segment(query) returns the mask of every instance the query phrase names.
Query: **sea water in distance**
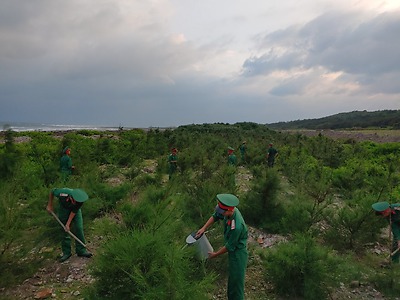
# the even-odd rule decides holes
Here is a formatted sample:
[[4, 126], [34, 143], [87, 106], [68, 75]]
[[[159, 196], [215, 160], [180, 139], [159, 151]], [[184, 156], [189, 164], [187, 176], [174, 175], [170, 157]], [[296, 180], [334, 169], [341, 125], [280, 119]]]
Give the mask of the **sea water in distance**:
[[77, 130], [81, 130], [85, 129], [90, 130], [97, 130], [106, 131], [117, 130], [121, 128], [121, 126], [115, 127], [100, 126], [86, 125], [76, 125], [54, 124], [42, 124], [38, 123], [18, 122], [0, 122], [0, 131], [12, 130], [17, 132], [32, 131], [58, 131]]

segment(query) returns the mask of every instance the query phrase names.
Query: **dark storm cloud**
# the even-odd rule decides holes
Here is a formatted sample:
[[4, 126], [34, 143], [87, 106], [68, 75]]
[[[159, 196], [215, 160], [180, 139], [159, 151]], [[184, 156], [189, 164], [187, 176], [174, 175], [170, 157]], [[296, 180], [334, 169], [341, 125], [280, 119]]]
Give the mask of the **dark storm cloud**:
[[[242, 0], [232, 5], [227, 0], [222, 3], [210, 1], [197, 2], [195, 9], [191, 2], [163, 0], [136, 1], [124, 0], [0, 0], [0, 121], [22, 121], [73, 124], [93, 124], [133, 126], [171, 126], [194, 123], [247, 121], [264, 122], [280, 121], [300, 117], [299, 113], [321, 112], [321, 107], [327, 112], [341, 110], [336, 103], [355, 104], [351, 109], [386, 108], [395, 106], [393, 93], [398, 93], [399, 62], [399, 42], [396, 35], [399, 30], [399, 16], [394, 12], [368, 18], [361, 14], [328, 13], [302, 25], [297, 25], [296, 14], [287, 14], [281, 7], [278, 11], [285, 14], [282, 22], [277, 22], [280, 16], [265, 19], [264, 12], [272, 13], [262, 0], [257, 1], [257, 8]], [[377, 92], [393, 94], [376, 104], [365, 104], [369, 95]], [[248, 42], [252, 35], [268, 28], [284, 28], [267, 34], [258, 34], [256, 46]], [[316, 8], [308, 3], [304, 7], [303, 21], [315, 15], [312, 10]], [[238, 76], [244, 57], [249, 57], [244, 63], [242, 76]], [[289, 9], [295, 0], [284, 3]], [[363, 86], [363, 94], [358, 90], [357, 83]]]
[[[367, 21], [354, 24], [350, 24], [351, 19], [357, 19], [357, 16], [345, 15], [346, 19], [336, 15], [324, 15], [307, 25], [300, 33], [303, 38], [311, 37], [309, 53], [306, 64], [311, 66], [320, 65], [325, 66], [334, 71], [343, 71], [354, 74], [381, 74], [400, 70], [400, 57], [398, 54], [400, 50], [400, 41], [399, 37], [400, 27], [400, 12], [394, 12], [381, 14]], [[334, 29], [329, 30], [330, 26]]]
[[[95, 4], [87, 2], [67, 1], [20, 1], [2, 1], [2, 8], [0, 14], [0, 63], [2, 67], [0, 71], [1, 108], [0, 119], [11, 119], [15, 117], [32, 120], [47, 120], [72, 123], [91, 123], [98, 119], [106, 123], [118, 121], [129, 122], [134, 114], [141, 124], [146, 124], [152, 116], [157, 115], [158, 109], [162, 110], [165, 118], [171, 111], [176, 110], [167, 100], [171, 93], [178, 88], [174, 83], [187, 66], [197, 62], [197, 57], [206, 56], [206, 51], [193, 48], [190, 43], [177, 43], [163, 29], [163, 19], [155, 17], [154, 8], [142, 7], [140, 3], [134, 3], [137, 9], [130, 12], [129, 17], [111, 1], [99, 1]], [[151, 113], [139, 113], [147, 107], [151, 107]], [[172, 120], [159, 121], [161, 118], [154, 121], [165, 124]]]

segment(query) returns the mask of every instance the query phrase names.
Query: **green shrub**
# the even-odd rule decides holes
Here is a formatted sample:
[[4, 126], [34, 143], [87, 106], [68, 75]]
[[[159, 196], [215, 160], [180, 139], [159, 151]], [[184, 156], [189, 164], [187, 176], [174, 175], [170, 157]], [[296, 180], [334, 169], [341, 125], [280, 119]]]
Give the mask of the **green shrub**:
[[281, 229], [282, 233], [294, 233], [301, 232], [306, 233], [311, 227], [314, 223], [313, 216], [313, 204], [305, 196], [297, 195], [291, 198], [292, 201], [284, 207], [285, 212], [282, 217], [281, 222], [282, 226]]
[[277, 246], [265, 255], [265, 267], [267, 280], [273, 283], [277, 293], [285, 297], [304, 297], [304, 299], [327, 299], [327, 284], [329, 281], [329, 274], [333, 271], [332, 266], [329, 262], [328, 254], [326, 250], [316, 244], [313, 238], [308, 235], [297, 235], [293, 241], [288, 243], [283, 243]]
[[7, 252], [11, 251], [13, 243], [16, 241], [21, 234], [20, 230], [23, 226], [21, 215], [23, 208], [13, 196], [12, 191], [5, 191], [0, 194], [0, 220], [1, 218], [0, 227], [0, 260]]
[[212, 275], [199, 274], [195, 261], [182, 250], [182, 245], [173, 243], [173, 238], [166, 229], [153, 232], [135, 230], [117, 237], [106, 244], [98, 253], [94, 262], [92, 272], [96, 279], [94, 288], [91, 292], [89, 299], [207, 299], [207, 290], [211, 290], [211, 286], [213, 279]]
[[400, 276], [400, 269], [397, 265], [387, 269], [382, 268], [373, 273], [369, 281], [380, 291], [389, 299], [396, 299], [400, 293], [400, 287], [398, 283], [398, 279]]
[[133, 229], [144, 229], [149, 226], [150, 222], [156, 217], [154, 211], [153, 204], [147, 201], [141, 201], [134, 206], [130, 203], [126, 203], [122, 204], [119, 210], [122, 214], [124, 223], [128, 228]]
[[161, 188], [153, 186], [149, 186], [146, 190], [143, 195], [146, 200], [147, 201], [154, 205], [166, 199], [167, 192], [166, 189]]
[[94, 197], [102, 204], [97, 206], [101, 211], [106, 212], [115, 209], [117, 202], [125, 198], [129, 193], [132, 187], [128, 184], [124, 184], [114, 187], [109, 186], [105, 184], [98, 183], [94, 186], [92, 186], [92, 191], [94, 191]]
[[21, 159], [20, 156], [20, 152], [16, 148], [14, 141], [14, 135], [15, 133], [11, 130], [7, 130], [5, 133], [5, 146], [0, 147], [1, 152], [0, 153], [0, 179], [3, 179], [12, 177], [16, 171], [17, 166]]
[[155, 176], [148, 174], [142, 174], [144, 175], [137, 176], [135, 179], [135, 185], [139, 187], [143, 190], [144, 189], [152, 185], [159, 185], [159, 180]]
[[361, 194], [352, 199], [349, 199], [344, 203], [342, 207], [331, 209], [329, 213], [326, 214], [325, 221], [328, 228], [322, 233], [326, 244], [341, 252], [345, 251], [356, 250], [360, 255], [365, 249], [364, 245], [376, 239], [379, 232], [378, 229], [387, 224], [385, 221], [375, 216], [371, 209], [371, 205], [377, 200], [371, 195], [361, 195]]
[[264, 176], [256, 179], [252, 188], [245, 197], [243, 203], [241, 203], [241, 210], [246, 219], [246, 222], [255, 226], [266, 228], [272, 231], [279, 231], [280, 225], [280, 221], [283, 211], [281, 203], [278, 201], [277, 194], [280, 188], [280, 180], [276, 171], [270, 169], [266, 171]]

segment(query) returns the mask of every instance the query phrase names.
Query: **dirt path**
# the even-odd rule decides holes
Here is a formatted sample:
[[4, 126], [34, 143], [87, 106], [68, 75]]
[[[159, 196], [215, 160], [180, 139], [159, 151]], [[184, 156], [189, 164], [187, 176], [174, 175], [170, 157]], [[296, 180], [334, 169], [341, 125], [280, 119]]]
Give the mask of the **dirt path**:
[[4, 291], [2, 291], [1, 299], [44, 299], [48, 298], [57, 299], [80, 299], [82, 289], [93, 283], [94, 279], [88, 273], [88, 269], [87, 267], [90, 259], [78, 257], [74, 254], [70, 259], [63, 263], [53, 260], [47, 260], [44, 265], [35, 275], [28, 279], [18, 286]]

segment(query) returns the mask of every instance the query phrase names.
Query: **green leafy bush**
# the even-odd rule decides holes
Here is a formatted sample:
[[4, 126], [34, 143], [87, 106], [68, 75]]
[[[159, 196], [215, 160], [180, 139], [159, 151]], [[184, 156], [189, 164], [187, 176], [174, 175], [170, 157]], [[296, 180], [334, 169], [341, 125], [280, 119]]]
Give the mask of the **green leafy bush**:
[[117, 237], [106, 244], [96, 257], [93, 267], [93, 274], [96, 278], [95, 286], [89, 298], [96, 299], [207, 299], [207, 291], [211, 290], [211, 286], [214, 276], [197, 273], [199, 268], [195, 267], [196, 262], [182, 250], [182, 245], [173, 243], [173, 238], [164, 228], [154, 232], [135, 230]]
[[17, 149], [14, 142], [14, 132], [8, 129], [5, 133], [5, 145], [0, 147], [0, 179], [4, 179], [12, 177], [15, 173], [18, 164], [21, 159], [20, 157], [20, 153]]
[[282, 296], [291, 298], [298, 297], [302, 297], [305, 299], [326, 299], [328, 294], [327, 285], [329, 281], [329, 277], [333, 270], [328, 253], [325, 249], [318, 245], [312, 237], [308, 235], [296, 235], [293, 241], [287, 243], [283, 243], [277, 246], [266, 254], [265, 259], [265, 263], [266, 277], [269, 282], [272, 282], [277, 292]]
[[318, 217], [316, 221], [316, 208], [310, 200], [306, 197], [298, 194], [290, 198], [291, 201], [284, 207], [284, 213], [281, 220], [282, 227], [281, 228], [281, 232], [286, 234], [295, 233], [305, 233], [310, 230], [311, 226], [320, 219]]
[[381, 220], [375, 216], [371, 209], [371, 204], [375, 201], [372, 199], [365, 198], [361, 199], [355, 199], [341, 207], [333, 209], [326, 216], [325, 221], [327, 225], [327, 229], [321, 233], [326, 243], [339, 251], [347, 251], [354, 250], [360, 254], [364, 252], [365, 248], [365, 244], [372, 240], [376, 240], [379, 231], [378, 229], [383, 226], [378, 224]]
[[255, 226], [270, 229], [268, 230], [278, 232], [280, 227], [280, 221], [283, 211], [282, 205], [278, 200], [277, 194], [280, 188], [280, 180], [278, 175], [275, 170], [271, 169], [266, 171], [264, 176], [256, 179], [252, 188], [246, 195], [242, 204], [241, 205], [241, 210], [246, 220], [246, 222]]
[[92, 186], [92, 190], [96, 193], [94, 195], [101, 204], [96, 206], [102, 211], [105, 212], [115, 209], [117, 202], [125, 198], [129, 193], [132, 187], [128, 184], [124, 184], [114, 187], [104, 184], [99, 183], [94, 186]]

